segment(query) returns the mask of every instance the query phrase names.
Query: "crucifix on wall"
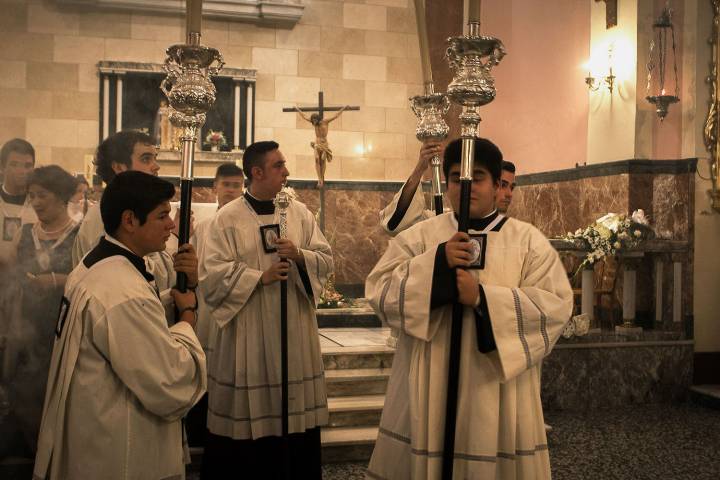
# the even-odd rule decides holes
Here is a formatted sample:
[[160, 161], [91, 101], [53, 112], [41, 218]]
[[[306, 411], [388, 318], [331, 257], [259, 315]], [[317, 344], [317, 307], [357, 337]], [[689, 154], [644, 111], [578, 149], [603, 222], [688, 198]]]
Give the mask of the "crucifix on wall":
[[[283, 112], [296, 112], [306, 121], [313, 125], [315, 132], [316, 140], [310, 144], [314, 151], [315, 162], [315, 166], [318, 177], [318, 187], [322, 192], [324, 185], [324, 177], [327, 164], [332, 160], [332, 153], [327, 140], [327, 136], [329, 128], [329, 124], [336, 119], [345, 111], [358, 111], [360, 107], [347, 105], [340, 107], [325, 107], [323, 99], [323, 93], [321, 90], [318, 94], [318, 107], [300, 107], [298, 106], [283, 108]], [[325, 118], [325, 112], [338, 112], [329, 118]], [[304, 112], [314, 112], [308, 117]]]

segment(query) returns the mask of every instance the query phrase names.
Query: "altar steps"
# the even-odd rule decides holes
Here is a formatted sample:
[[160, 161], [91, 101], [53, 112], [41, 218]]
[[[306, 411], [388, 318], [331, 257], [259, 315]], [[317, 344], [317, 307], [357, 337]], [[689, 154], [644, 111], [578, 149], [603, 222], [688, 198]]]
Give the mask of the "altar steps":
[[713, 385], [709, 384], [707, 385], [697, 385], [690, 387], [690, 399], [697, 404], [713, 409], [720, 410], [720, 385]]
[[368, 462], [377, 437], [379, 423], [385, 398], [385, 393], [395, 351], [384, 344], [389, 330], [374, 328], [329, 328], [320, 330], [323, 357], [328, 395], [329, 424], [322, 429], [322, 453], [323, 463], [357, 462]]

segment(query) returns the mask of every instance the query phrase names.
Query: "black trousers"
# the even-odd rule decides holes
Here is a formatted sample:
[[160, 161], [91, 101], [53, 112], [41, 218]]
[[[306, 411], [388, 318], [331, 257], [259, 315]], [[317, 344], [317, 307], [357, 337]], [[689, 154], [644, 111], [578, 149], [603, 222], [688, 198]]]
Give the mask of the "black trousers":
[[320, 427], [316, 427], [301, 433], [290, 433], [287, 444], [287, 458], [289, 463], [286, 467], [284, 442], [281, 437], [273, 436], [250, 440], [236, 440], [207, 432], [206, 441], [203, 457], [201, 475], [201, 480], [225, 480], [240, 479], [285, 480], [285, 472], [287, 467], [291, 479], [322, 479]]

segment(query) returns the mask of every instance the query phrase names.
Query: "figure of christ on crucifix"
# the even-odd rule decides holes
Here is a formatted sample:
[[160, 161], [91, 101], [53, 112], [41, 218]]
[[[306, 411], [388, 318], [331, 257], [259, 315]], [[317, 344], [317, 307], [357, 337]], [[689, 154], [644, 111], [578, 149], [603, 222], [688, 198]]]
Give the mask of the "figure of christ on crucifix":
[[323, 188], [325, 171], [328, 163], [332, 161], [332, 151], [329, 146], [327, 139], [329, 124], [340, 116], [349, 106], [344, 106], [334, 115], [326, 119], [321, 118], [318, 113], [313, 113], [309, 117], [301, 111], [299, 106], [295, 105], [295, 109], [300, 116], [306, 121], [312, 124], [315, 130], [316, 140], [310, 144], [314, 151], [315, 162], [315, 166], [318, 177], [318, 188]]
[[[360, 107], [347, 105], [340, 107], [325, 107], [323, 100], [323, 91], [318, 92], [318, 107], [300, 107], [296, 105], [290, 108], [283, 108], [283, 112], [296, 112], [306, 121], [313, 125], [315, 132], [316, 140], [310, 144], [314, 151], [315, 165], [318, 178], [318, 188], [323, 190], [324, 182], [324, 177], [327, 165], [332, 159], [332, 152], [329, 146], [327, 138], [330, 123], [338, 118], [344, 112], [350, 110], [357, 111]], [[338, 112], [331, 117], [326, 119], [324, 117], [324, 112]], [[308, 117], [304, 112], [315, 112]]]

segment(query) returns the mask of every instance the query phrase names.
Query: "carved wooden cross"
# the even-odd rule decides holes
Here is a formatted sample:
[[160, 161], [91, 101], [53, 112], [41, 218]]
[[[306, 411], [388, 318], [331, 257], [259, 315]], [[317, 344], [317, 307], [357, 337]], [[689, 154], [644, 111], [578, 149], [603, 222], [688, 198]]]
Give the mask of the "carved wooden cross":
[[[339, 111], [343, 107], [324, 107], [324, 95], [322, 91], [318, 91], [318, 107], [302, 107], [298, 109], [304, 112], [317, 112], [321, 121], [324, 117], [324, 112], [335, 111]], [[345, 111], [357, 111], [361, 108], [358, 106], [348, 106]], [[296, 112], [295, 107], [290, 107], [288, 108], [283, 108], [283, 112]]]

